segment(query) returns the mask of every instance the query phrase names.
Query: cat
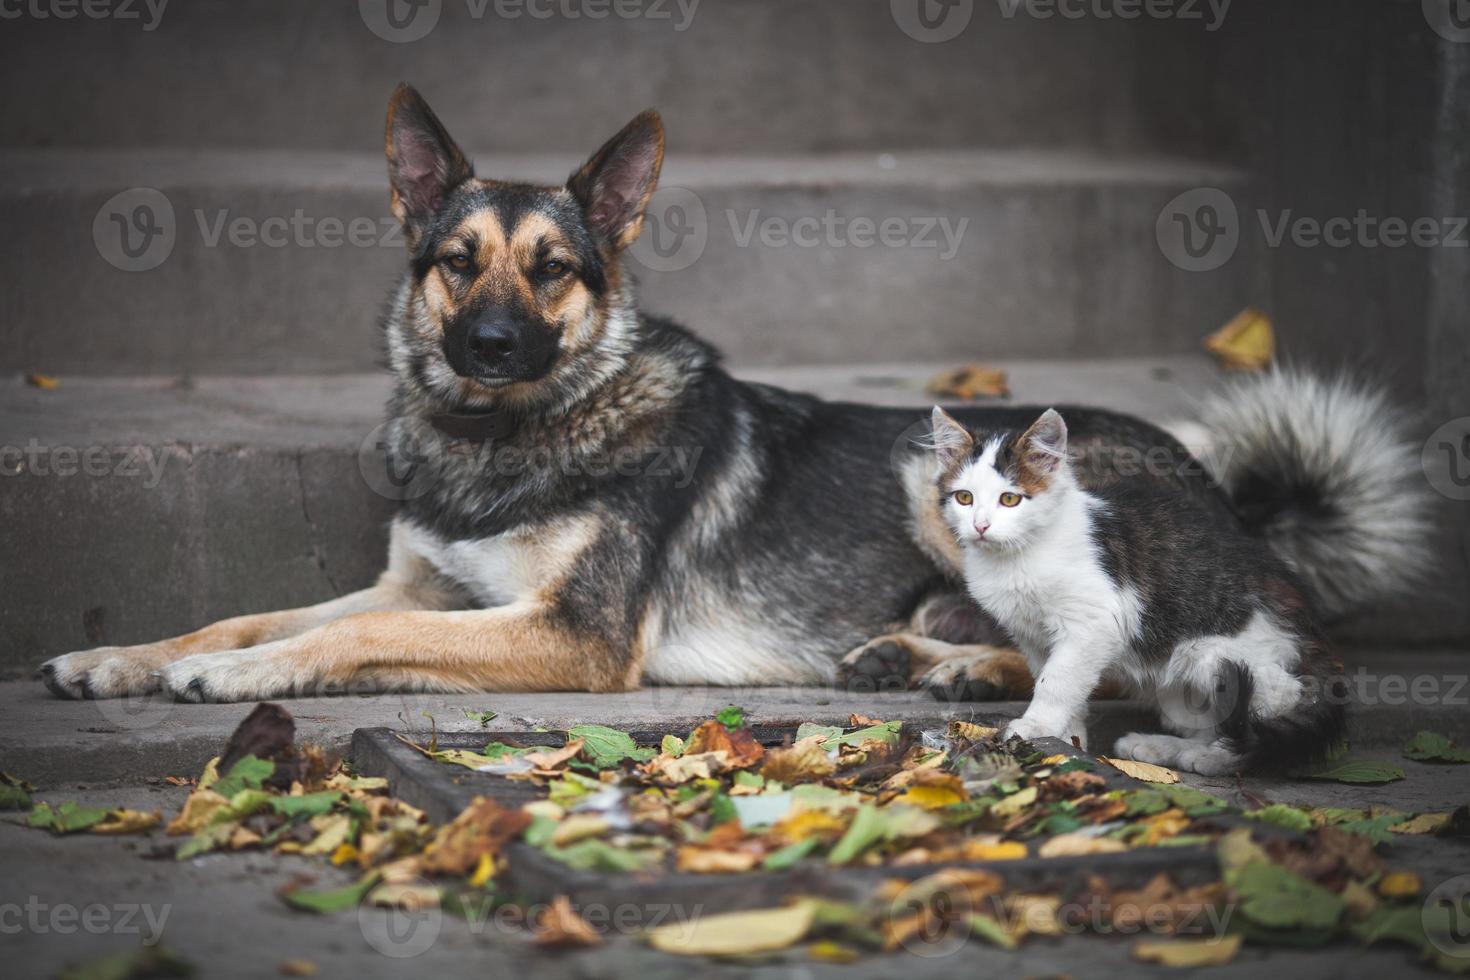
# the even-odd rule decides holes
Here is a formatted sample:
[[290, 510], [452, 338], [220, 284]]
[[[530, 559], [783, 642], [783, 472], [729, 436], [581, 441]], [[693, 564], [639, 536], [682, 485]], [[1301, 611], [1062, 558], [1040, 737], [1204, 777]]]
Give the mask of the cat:
[[1292, 572], [1260, 539], [1249, 536], [1229, 507], [1206, 495], [1183, 493], [1124, 476], [1083, 487], [1068, 456], [1067, 427], [1061, 414], [1050, 408], [1023, 432], [973, 433], [937, 406], [932, 411], [932, 448], [937, 457], [939, 509], [960, 545], [965, 583], [972, 598], [1010, 633], [1036, 676], [1035, 693], [1024, 714], [1007, 727], [1005, 736], [1083, 738], [1089, 697], [1102, 681], [1111, 681], [1158, 707], [1167, 734], [1130, 733], [1117, 741], [1114, 755], [1207, 775], [1262, 769], [1291, 770], [1327, 757], [1342, 739], [1346, 715], [1338, 665]]

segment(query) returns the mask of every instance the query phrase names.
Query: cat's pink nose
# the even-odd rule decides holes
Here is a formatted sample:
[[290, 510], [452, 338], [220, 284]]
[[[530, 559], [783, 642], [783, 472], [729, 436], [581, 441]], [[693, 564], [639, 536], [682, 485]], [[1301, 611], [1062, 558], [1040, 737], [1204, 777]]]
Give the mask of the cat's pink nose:
[[984, 536], [990, 527], [990, 522], [986, 521], [975, 522], [974, 527], [979, 536], [984, 537]]

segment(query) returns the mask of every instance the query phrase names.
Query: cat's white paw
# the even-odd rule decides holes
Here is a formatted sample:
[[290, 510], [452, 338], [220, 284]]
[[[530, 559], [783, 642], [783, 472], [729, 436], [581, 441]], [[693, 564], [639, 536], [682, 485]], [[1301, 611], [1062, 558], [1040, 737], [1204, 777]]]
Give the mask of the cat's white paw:
[[1085, 724], [1079, 719], [1057, 722], [1024, 716], [1010, 723], [1003, 731], [1003, 738], [1019, 737], [1028, 740], [1044, 737], [1053, 737], [1070, 742], [1074, 736], [1086, 746]]

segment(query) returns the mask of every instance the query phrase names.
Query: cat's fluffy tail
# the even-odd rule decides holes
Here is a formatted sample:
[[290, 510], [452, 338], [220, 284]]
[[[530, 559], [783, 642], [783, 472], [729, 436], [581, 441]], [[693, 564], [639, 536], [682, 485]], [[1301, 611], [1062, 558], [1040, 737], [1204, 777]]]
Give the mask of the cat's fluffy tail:
[[1406, 590], [1427, 573], [1427, 489], [1422, 481], [1417, 448], [1408, 440], [1406, 420], [1381, 391], [1345, 376], [1325, 380], [1297, 370], [1279, 368], [1236, 381], [1204, 404], [1198, 420], [1175, 431], [1214, 473], [1251, 530], [1263, 536], [1275, 552], [1292, 566], [1311, 593], [1317, 613], [1329, 619]]

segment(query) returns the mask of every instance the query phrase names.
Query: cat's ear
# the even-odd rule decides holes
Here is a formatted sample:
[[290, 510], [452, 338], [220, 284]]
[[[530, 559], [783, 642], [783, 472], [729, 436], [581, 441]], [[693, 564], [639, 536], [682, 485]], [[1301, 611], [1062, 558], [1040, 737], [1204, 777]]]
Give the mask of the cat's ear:
[[410, 86], [401, 83], [391, 98], [387, 117], [385, 147], [389, 167], [392, 211], [402, 224], [411, 241], [419, 238], [454, 187], [474, 176], [471, 165], [423, 98]]
[[640, 234], [645, 210], [657, 186], [664, 154], [664, 130], [659, 114], [650, 110], [639, 115], [592, 156], [567, 182], [567, 187], [583, 206], [589, 229], [601, 244], [615, 252], [630, 246]]
[[969, 430], [940, 407], [935, 405], [931, 413], [931, 432], [929, 444], [946, 465], [972, 452], [974, 447], [974, 440]]
[[1054, 472], [1066, 458], [1068, 433], [1063, 417], [1054, 409], [1048, 409], [1025, 431], [1018, 444], [1022, 466], [1037, 476], [1046, 476]]

